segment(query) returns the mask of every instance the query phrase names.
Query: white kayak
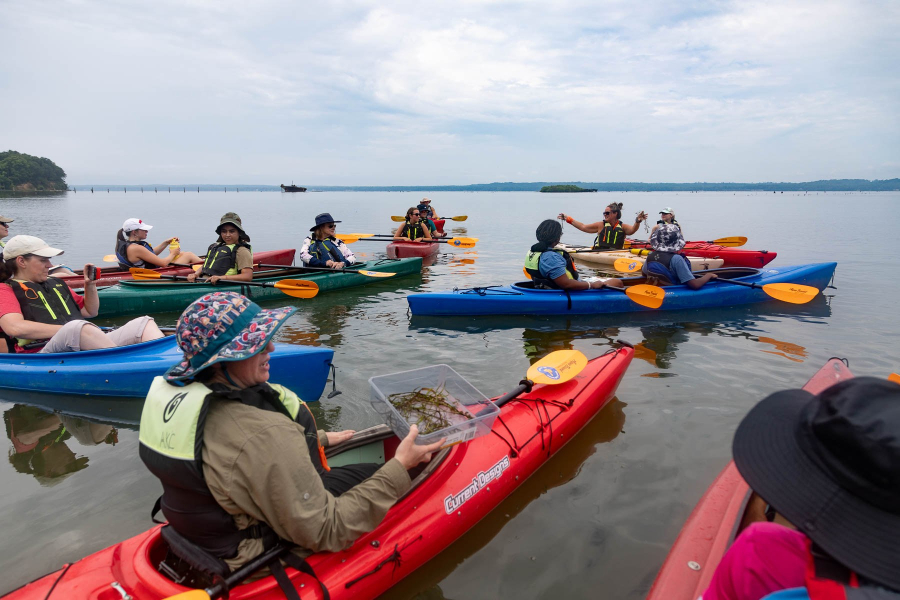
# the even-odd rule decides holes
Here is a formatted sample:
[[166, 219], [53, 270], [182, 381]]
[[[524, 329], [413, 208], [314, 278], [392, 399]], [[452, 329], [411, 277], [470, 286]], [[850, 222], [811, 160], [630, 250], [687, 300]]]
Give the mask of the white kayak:
[[[625, 258], [643, 263], [649, 251], [645, 249], [583, 252], [591, 248], [584, 246], [571, 246], [564, 244], [558, 244], [556, 248], [570, 253], [573, 259], [587, 264], [612, 267], [617, 259]], [[701, 271], [723, 267], [724, 260], [709, 258], [688, 256], [692, 271]]]

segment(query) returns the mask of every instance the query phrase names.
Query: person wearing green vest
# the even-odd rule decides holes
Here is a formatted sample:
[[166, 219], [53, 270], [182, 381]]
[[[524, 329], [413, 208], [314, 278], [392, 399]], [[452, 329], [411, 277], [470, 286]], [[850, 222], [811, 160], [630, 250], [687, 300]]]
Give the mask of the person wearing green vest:
[[251, 281], [253, 277], [253, 259], [249, 236], [243, 231], [240, 217], [235, 212], [229, 212], [222, 216], [216, 232], [220, 237], [208, 248], [206, 258], [200, 271], [189, 274], [187, 279], [192, 282], [201, 277], [205, 277], [208, 283], [215, 284], [220, 280], [237, 281]]
[[605, 287], [623, 287], [622, 281], [614, 278], [603, 281], [588, 282], [581, 280], [572, 259], [567, 252], [554, 249], [562, 237], [562, 226], [557, 220], [547, 219], [540, 224], [536, 230], [537, 243], [532, 246], [526, 260], [524, 269], [537, 287], [548, 289], [579, 290], [599, 289]]
[[425, 240], [431, 240], [432, 238], [429, 228], [421, 220], [421, 212], [415, 207], [410, 207], [407, 211], [404, 224], [396, 230], [393, 239], [396, 241], [406, 241], [421, 242]]
[[295, 393], [269, 381], [269, 354], [276, 349], [271, 339], [297, 308], [264, 309], [236, 292], [215, 292], [201, 297], [183, 312], [176, 327], [176, 340], [185, 357], [152, 383], [142, 411], [139, 436], [141, 460], [162, 483], [164, 493], [157, 504], [169, 522], [162, 536], [204, 554], [227, 574], [283, 540], [295, 545], [294, 558], [321, 551], [336, 552], [348, 547], [357, 537], [375, 528], [390, 508], [411, 487], [408, 470], [429, 459], [445, 440], [428, 445], [415, 445], [416, 425], [387, 462], [329, 467], [323, 448], [349, 440], [354, 431], [328, 432], [318, 429], [311, 411]]
[[613, 202], [606, 207], [603, 213], [603, 220], [595, 223], [583, 223], [564, 213], [560, 213], [558, 218], [565, 221], [583, 232], [596, 234], [592, 247], [594, 250], [603, 249], [623, 249], [627, 235], [632, 235], [638, 231], [641, 223], [647, 219], [647, 215], [642, 210], [637, 216], [634, 224], [627, 224], [620, 222], [623, 203]]

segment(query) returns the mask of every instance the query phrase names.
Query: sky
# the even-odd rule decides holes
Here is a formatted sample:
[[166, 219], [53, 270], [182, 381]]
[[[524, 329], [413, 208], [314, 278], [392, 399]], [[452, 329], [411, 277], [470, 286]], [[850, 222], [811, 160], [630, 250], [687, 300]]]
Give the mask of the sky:
[[0, 147], [50, 158], [67, 172], [69, 184], [190, 183], [336, 185], [450, 185], [500, 181], [795, 182], [837, 178], [889, 179], [900, 176], [900, 5], [897, 0], [803, 0], [743, 1], [601, 0], [573, 1], [435, 0], [413, 2], [238, 0], [0, 0]]

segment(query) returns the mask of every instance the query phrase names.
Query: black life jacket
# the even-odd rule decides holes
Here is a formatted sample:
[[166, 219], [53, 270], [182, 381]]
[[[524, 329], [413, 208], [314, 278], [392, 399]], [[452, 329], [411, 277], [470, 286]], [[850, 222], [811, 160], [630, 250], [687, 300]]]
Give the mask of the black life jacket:
[[220, 276], [237, 274], [236, 265], [237, 254], [240, 247], [245, 247], [252, 252], [251, 246], [245, 242], [241, 241], [236, 244], [228, 245], [217, 241], [209, 246], [207, 252], [207, 256], [200, 271], [200, 275], [210, 276], [215, 275]]
[[602, 229], [595, 238], [592, 249], [622, 249], [624, 246], [626, 235], [619, 220], [614, 228], [609, 223], [604, 221]]
[[132, 241], [120, 238], [116, 240], [115, 254], [120, 268], [124, 269], [135, 268], [144, 268], [146, 267], [155, 268], [155, 265], [148, 265], [143, 259], [133, 263], [128, 260], [127, 255], [127, 248], [132, 244], [144, 247], [155, 254], [153, 247], [146, 241]]
[[[8, 282], [15, 295], [20, 307], [23, 319], [46, 324], [63, 325], [71, 321], [84, 319], [68, 285], [61, 280], [53, 277], [48, 277], [47, 281], [40, 283], [13, 279]], [[19, 338], [16, 343], [21, 347], [35, 343], [36, 340]]]
[[347, 258], [342, 253], [336, 244], [336, 238], [329, 237], [324, 240], [320, 240], [310, 237], [309, 253], [317, 258], [321, 261], [331, 260], [337, 262], [348, 264]]
[[424, 237], [424, 229], [420, 220], [419, 222], [414, 225], [408, 222], [402, 227], [400, 234], [402, 237], [406, 237], [411, 240], [413, 240]]
[[303, 426], [311, 460], [320, 474], [328, 469], [323, 450], [318, 443], [318, 435], [314, 418], [306, 405], [289, 389], [273, 384], [263, 384], [239, 391], [220, 389], [213, 390], [201, 383], [195, 382], [182, 387], [169, 384], [161, 377], [155, 377], [143, 407], [139, 437], [139, 455], [146, 466], [163, 484], [163, 494], [153, 512], [161, 508], [170, 525], [186, 539], [217, 558], [229, 558], [236, 555], [241, 541], [250, 538], [262, 538], [266, 549], [278, 542], [278, 535], [265, 523], [241, 530], [237, 529], [233, 517], [218, 504], [208, 488], [203, 475], [202, 456], [205, 423], [211, 401], [221, 402], [238, 401], [260, 409], [278, 412]]
[[566, 265], [566, 273], [569, 278], [578, 280], [579, 276], [573, 260], [568, 252], [552, 249], [541, 243], [537, 243], [531, 247], [530, 254], [526, 257], [525, 270], [531, 277], [536, 287], [542, 287], [552, 289], [560, 289], [556, 282], [543, 276], [540, 272], [539, 266], [541, 255], [545, 252], [549, 251], [558, 253], [564, 258]]

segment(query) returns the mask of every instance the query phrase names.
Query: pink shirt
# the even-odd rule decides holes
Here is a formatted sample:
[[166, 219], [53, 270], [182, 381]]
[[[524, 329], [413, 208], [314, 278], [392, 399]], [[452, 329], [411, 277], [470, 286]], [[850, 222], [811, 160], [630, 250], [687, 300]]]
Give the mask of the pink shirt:
[[[16, 285], [11, 280], [9, 285], [0, 284], [0, 318], [7, 314], [14, 313], [22, 314], [21, 308], [17, 299], [10, 285]], [[79, 309], [84, 309], [84, 298], [70, 289], [73, 298]], [[28, 350], [23, 350], [16, 345], [14, 348], [16, 352], [33, 353], [38, 352], [41, 348], [35, 348]]]
[[702, 600], [758, 600], [775, 591], [805, 586], [805, 572], [807, 561], [806, 536], [799, 532], [774, 523], [760, 522], [751, 525], [741, 533], [726, 553], [714, 574], [709, 587], [702, 595]]

